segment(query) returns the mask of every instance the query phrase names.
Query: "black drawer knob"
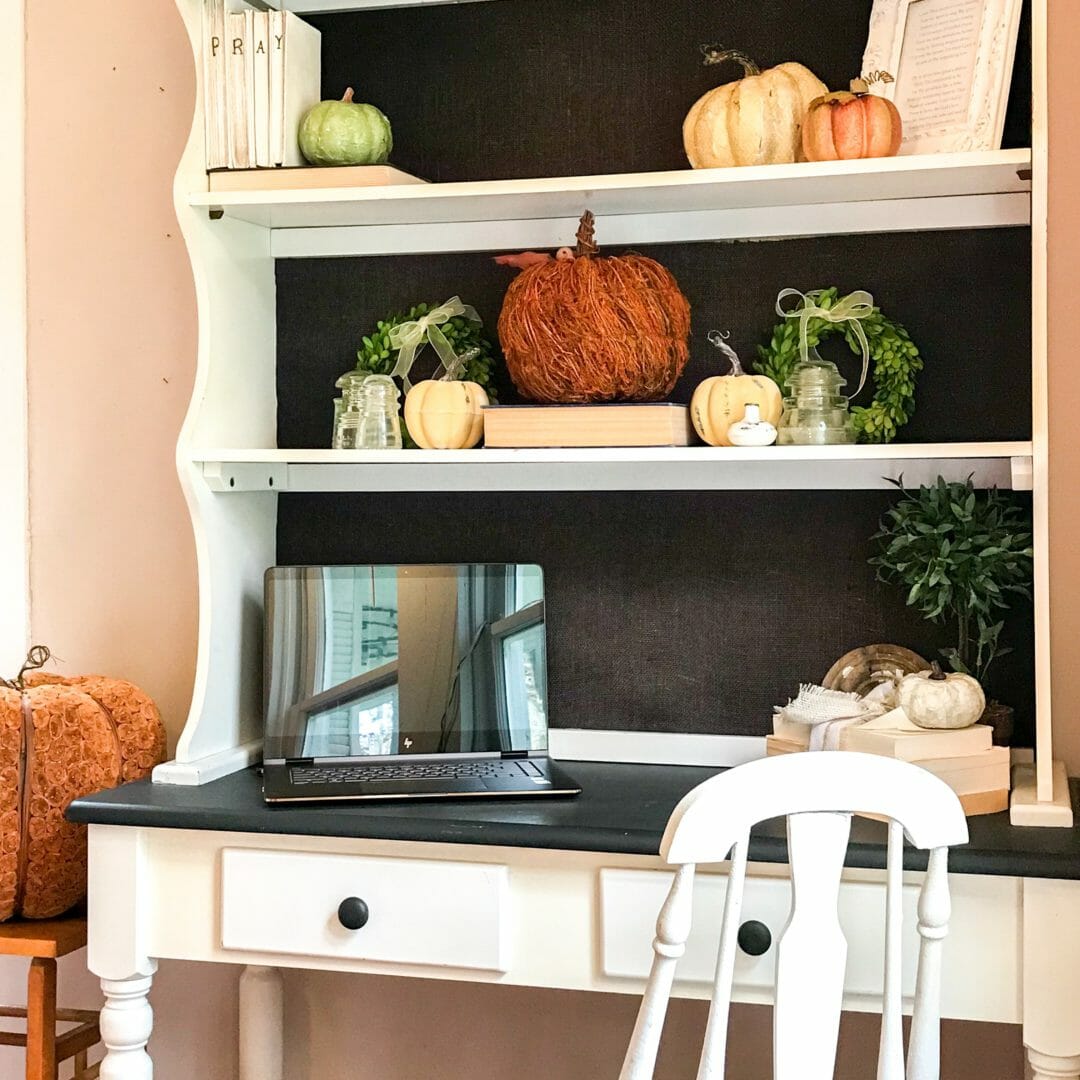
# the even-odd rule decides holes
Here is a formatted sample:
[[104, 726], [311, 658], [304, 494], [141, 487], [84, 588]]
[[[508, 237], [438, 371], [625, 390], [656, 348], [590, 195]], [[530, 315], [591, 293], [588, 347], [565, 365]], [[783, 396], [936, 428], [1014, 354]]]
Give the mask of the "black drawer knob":
[[750, 920], [741, 925], [739, 929], [737, 939], [739, 947], [747, 954], [751, 956], [760, 956], [767, 952], [773, 942], [769, 927], [760, 921]]
[[344, 928], [354, 931], [363, 928], [368, 922], [370, 913], [368, 906], [362, 899], [355, 897], [348, 897], [340, 903], [337, 914], [339, 921]]

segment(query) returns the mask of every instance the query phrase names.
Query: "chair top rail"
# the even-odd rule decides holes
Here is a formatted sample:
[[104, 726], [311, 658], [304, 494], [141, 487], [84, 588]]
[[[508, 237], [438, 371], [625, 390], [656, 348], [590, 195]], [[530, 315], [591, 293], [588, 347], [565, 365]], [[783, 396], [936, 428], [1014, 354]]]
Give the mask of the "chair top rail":
[[770, 819], [806, 813], [869, 813], [901, 823], [909, 843], [922, 850], [968, 843], [968, 828], [961, 804], [947, 784], [929, 772], [910, 763], [874, 755], [846, 751], [796, 754], [753, 761], [715, 776], [686, 795], [671, 814], [660, 848], [660, 854], [670, 864], [723, 862], [735, 844], [754, 824]]

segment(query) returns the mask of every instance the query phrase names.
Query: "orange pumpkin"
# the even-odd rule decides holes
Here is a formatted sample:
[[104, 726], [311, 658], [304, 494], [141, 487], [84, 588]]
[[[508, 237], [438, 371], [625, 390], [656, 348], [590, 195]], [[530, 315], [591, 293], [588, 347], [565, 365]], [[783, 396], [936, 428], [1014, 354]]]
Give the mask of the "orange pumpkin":
[[902, 120], [894, 104], [886, 98], [870, 94], [864, 81], [853, 80], [851, 92], [834, 92], [815, 99], [810, 105], [802, 130], [803, 150], [808, 161], [848, 160], [894, 156], [898, 153], [902, 139]]
[[50, 918], [62, 914], [83, 899], [86, 889], [86, 828], [66, 821], [63, 814], [72, 800], [131, 779], [144, 778], [164, 756], [165, 740], [160, 714], [151, 699], [131, 683], [94, 676], [67, 679], [38, 672], [28, 675], [28, 669], [46, 662], [48, 651], [35, 647], [19, 677], [0, 686], [0, 921], [13, 917]]
[[508, 287], [497, 326], [509, 375], [520, 394], [528, 400], [549, 403], [665, 400], [689, 359], [690, 308], [673, 275], [654, 259], [639, 255], [600, 256], [594, 237], [594, 215], [587, 210], [581, 217], [576, 250], [561, 249], [556, 259], [532, 261]]

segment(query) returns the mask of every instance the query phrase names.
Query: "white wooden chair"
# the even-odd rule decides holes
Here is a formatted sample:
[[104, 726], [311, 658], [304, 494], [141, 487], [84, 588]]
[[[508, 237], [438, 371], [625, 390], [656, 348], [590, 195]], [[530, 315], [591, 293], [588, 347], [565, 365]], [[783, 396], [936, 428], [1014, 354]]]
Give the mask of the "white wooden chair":
[[751, 826], [771, 818], [786, 817], [792, 887], [791, 913], [776, 948], [774, 1028], [774, 1080], [833, 1080], [847, 948], [839, 923], [837, 905], [852, 812], [865, 812], [889, 819], [883, 1004], [877, 1080], [905, 1080], [901, 984], [902, 880], [904, 834], [914, 847], [930, 851], [928, 869], [918, 904], [919, 959], [906, 1080], [938, 1080], [941, 952], [950, 914], [947, 868], [948, 847], [968, 842], [967, 823], [959, 800], [945, 783], [917, 766], [883, 757], [847, 752], [801, 753], [753, 761], [711, 778], [687, 794], [671, 814], [659, 853], [678, 870], [658, 918], [652, 968], [619, 1080], [651, 1080], [677, 961], [684, 952], [692, 921], [692, 892], [696, 865], [731, 860], [713, 993], [697, 1079], [723, 1080], [731, 991]]

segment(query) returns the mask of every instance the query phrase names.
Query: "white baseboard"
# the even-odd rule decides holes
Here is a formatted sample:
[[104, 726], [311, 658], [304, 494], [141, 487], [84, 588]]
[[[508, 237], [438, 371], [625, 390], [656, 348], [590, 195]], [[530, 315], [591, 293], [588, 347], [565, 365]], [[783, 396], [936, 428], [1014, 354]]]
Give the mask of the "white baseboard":
[[263, 740], [259, 739], [204, 757], [187, 761], [172, 760], [156, 766], [151, 777], [154, 783], [184, 786], [198, 786], [242, 770], [259, 761], [262, 755]]
[[549, 732], [549, 747], [552, 757], [559, 760], [598, 761], [633, 763], [721, 767], [733, 766], [765, 756], [765, 737], [650, 732], [610, 731], [552, 728]]

